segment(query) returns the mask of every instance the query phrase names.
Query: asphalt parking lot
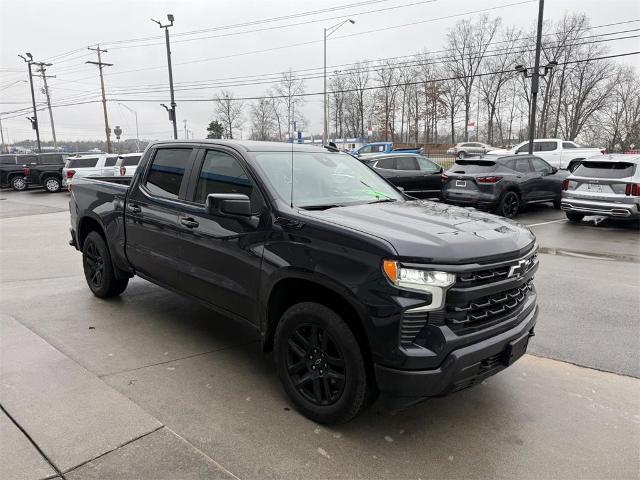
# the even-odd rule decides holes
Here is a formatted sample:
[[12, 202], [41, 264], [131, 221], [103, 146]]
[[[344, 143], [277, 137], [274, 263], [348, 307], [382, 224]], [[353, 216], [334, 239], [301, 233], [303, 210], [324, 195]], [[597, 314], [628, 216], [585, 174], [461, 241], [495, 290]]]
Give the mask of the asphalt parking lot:
[[349, 424], [337, 427], [319, 426], [295, 412], [281, 388], [270, 358], [260, 353], [256, 336], [244, 327], [136, 277], [122, 297], [107, 301], [94, 298], [86, 286], [78, 252], [68, 246], [68, 193], [0, 191], [0, 338], [2, 342], [0, 370], [0, 478], [244, 478], [531, 478], [640, 478], [640, 233], [638, 226], [592, 218], [579, 225], [569, 224], [562, 213], [544, 205], [525, 211], [516, 219], [536, 232], [541, 250], [541, 266], [536, 278], [541, 310], [538, 325], [528, 353], [512, 367], [474, 388], [396, 413], [385, 412], [376, 405]]

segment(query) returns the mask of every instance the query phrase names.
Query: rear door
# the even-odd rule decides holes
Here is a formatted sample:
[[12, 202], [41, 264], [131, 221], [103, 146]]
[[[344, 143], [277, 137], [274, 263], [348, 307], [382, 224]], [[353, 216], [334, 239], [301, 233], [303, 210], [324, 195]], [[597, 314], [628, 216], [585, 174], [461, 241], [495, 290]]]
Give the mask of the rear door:
[[398, 186], [403, 188], [408, 194], [412, 195], [415, 193], [419, 193], [422, 189], [421, 181], [422, 179], [422, 174], [415, 156], [399, 156], [395, 158], [395, 175], [393, 179], [393, 183]]
[[102, 166], [100, 174], [103, 176], [113, 176], [115, 172], [114, 173], [114, 168], [118, 159], [118, 157], [114, 155], [112, 156], [108, 156], [105, 158], [103, 166]]
[[398, 174], [396, 167], [396, 159], [393, 157], [387, 157], [376, 160], [372, 160], [370, 163], [370, 166], [385, 178], [394, 184], [396, 184], [396, 178]]
[[561, 168], [561, 142], [553, 140], [543, 140], [534, 142], [534, 154], [556, 168]]
[[126, 235], [126, 253], [137, 273], [159, 283], [182, 290], [180, 270], [181, 229], [179, 225], [179, 217], [183, 209], [187, 186], [187, 179], [193, 165], [196, 150], [191, 146], [173, 146], [167, 147], [158, 147], [149, 153], [151, 159], [143, 175], [132, 185], [127, 199], [125, 213]]
[[[262, 255], [258, 246], [266, 240], [268, 220], [260, 215], [265, 206], [263, 197], [251, 176], [243, 158], [234, 150], [220, 146], [201, 149], [190, 183], [188, 201], [179, 218], [183, 241], [180, 250], [184, 279], [184, 286], [190, 293], [207, 302], [250, 321], [257, 318], [259, 280]], [[249, 217], [231, 215], [220, 212], [208, 213], [206, 209], [206, 199], [209, 194], [243, 194], [250, 197], [253, 215]]]
[[530, 157], [526, 156], [523, 156], [509, 161], [507, 166], [517, 172], [516, 179], [525, 202], [534, 201], [540, 198], [539, 175], [534, 171], [530, 161]]

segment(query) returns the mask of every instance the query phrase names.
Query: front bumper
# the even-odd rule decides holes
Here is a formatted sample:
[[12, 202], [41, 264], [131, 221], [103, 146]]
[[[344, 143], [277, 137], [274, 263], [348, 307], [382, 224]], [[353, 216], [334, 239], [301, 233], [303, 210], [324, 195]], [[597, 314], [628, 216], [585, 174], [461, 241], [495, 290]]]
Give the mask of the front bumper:
[[529, 337], [533, 336], [538, 313], [537, 305], [518, 325], [500, 334], [453, 351], [447, 356], [438, 368], [426, 370], [401, 370], [383, 366], [377, 363], [374, 367], [377, 385], [382, 394], [388, 397], [394, 406], [408, 405], [429, 397], [440, 396], [470, 387], [506, 368], [525, 353]]
[[561, 208], [563, 211], [581, 213], [587, 215], [600, 215], [618, 218], [640, 218], [640, 212], [638, 204], [610, 202], [575, 198], [568, 197], [561, 200]]

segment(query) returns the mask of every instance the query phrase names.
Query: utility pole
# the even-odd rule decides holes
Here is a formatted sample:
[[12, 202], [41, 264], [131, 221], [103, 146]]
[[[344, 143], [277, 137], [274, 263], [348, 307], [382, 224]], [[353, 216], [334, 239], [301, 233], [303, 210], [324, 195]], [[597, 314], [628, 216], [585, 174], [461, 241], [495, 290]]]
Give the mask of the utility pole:
[[188, 139], [188, 133], [187, 124], [187, 120], [185, 119], [183, 120], [184, 128], [185, 139]]
[[347, 19], [329, 28], [324, 28], [324, 62], [323, 77], [324, 81], [323, 98], [323, 145], [328, 144], [328, 109], [327, 86], [327, 38], [334, 33], [343, 25], [348, 22], [355, 25], [355, 20], [351, 19]]
[[164, 25], [159, 21], [152, 19], [151, 20], [159, 25], [159, 27], [165, 29], [165, 36], [169, 77], [171, 108], [167, 108], [165, 105], [161, 105], [168, 111], [169, 119], [173, 125], [173, 131], [174, 139], [178, 138], [177, 130], [176, 109], [176, 105], [174, 95], [173, 76], [172, 72], [171, 55], [169, 33], [168, 28], [174, 25], [174, 17], [171, 13], [166, 16], [170, 23], [165, 25]]
[[103, 76], [103, 66], [113, 66], [113, 64], [101, 62], [101, 53], [107, 53], [107, 50], [101, 49], [100, 50], [99, 43], [96, 48], [88, 47], [89, 50], [97, 52], [98, 60], [97, 62], [92, 61], [88, 61], [84, 63], [97, 65], [99, 69], [101, 87], [103, 108], [105, 128], [107, 149], [107, 153], [112, 153], [112, 148], [110, 134], [111, 132], [109, 127], [106, 100], [104, 83]]
[[33, 58], [31, 53], [25, 53], [26, 57], [21, 55], [17, 55], [21, 58], [27, 63], [28, 67], [29, 78], [31, 94], [32, 99], [33, 115], [33, 120], [31, 120], [32, 128], [36, 131], [37, 145], [39, 154], [41, 151], [41, 147], [37, 114], [34, 91], [32, 73], [32, 69], [31, 67], [34, 62]]
[[534, 65], [533, 71], [529, 72], [528, 69], [521, 65], [517, 65], [515, 68], [516, 71], [524, 74], [525, 78], [531, 77], [531, 101], [529, 125], [529, 138], [528, 153], [533, 155], [533, 150], [535, 134], [536, 108], [537, 97], [539, 86], [539, 78], [545, 76], [553, 67], [557, 66], [557, 61], [553, 60], [544, 67], [544, 73], [540, 74], [540, 58], [542, 35], [543, 22], [544, 0], [539, 0], [539, 7], [537, 29], [536, 47]]
[[44, 92], [46, 96], [47, 103], [54, 144], [56, 152], [58, 147], [57, 142], [51, 104], [50, 98], [50, 94], [47, 82], [47, 78], [57, 78], [54, 76], [48, 76], [45, 74], [46, 70], [45, 67], [51, 66], [53, 64], [40, 62], [36, 64], [39, 66], [39, 71], [42, 77], [44, 85]]

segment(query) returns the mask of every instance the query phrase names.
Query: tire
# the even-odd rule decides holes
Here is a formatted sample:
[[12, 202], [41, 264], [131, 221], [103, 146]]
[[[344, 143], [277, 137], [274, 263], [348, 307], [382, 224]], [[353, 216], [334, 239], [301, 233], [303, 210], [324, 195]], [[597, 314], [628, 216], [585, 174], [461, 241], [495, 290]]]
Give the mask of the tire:
[[520, 199], [518, 195], [515, 191], [506, 191], [503, 195], [500, 201], [497, 209], [497, 213], [502, 216], [506, 218], [511, 218], [515, 217], [520, 209]]
[[461, 152], [458, 152], [457, 157], [459, 160], [460, 158], [460, 160], [465, 158], [466, 156], [466, 155], [464, 151], [459, 151]]
[[26, 190], [28, 186], [26, 182], [23, 177], [17, 176], [16, 176], [11, 179], [10, 184], [11, 188], [15, 191], [22, 191]]
[[353, 333], [340, 316], [326, 306], [311, 302], [303, 302], [290, 307], [282, 316], [275, 333], [274, 346], [278, 374], [286, 392], [298, 410], [313, 421], [324, 424], [338, 424], [347, 422], [356, 416], [373, 397], [371, 384], [360, 347]]
[[120, 295], [127, 288], [129, 278], [120, 279], [116, 278], [110, 254], [107, 246], [102, 236], [97, 231], [92, 231], [87, 236], [83, 244], [83, 269], [87, 283], [94, 295], [100, 298], [107, 298]]
[[61, 184], [61, 180], [56, 177], [48, 177], [43, 180], [43, 187], [46, 192], [51, 193], [56, 193], [60, 191], [62, 186]]
[[577, 223], [581, 222], [585, 215], [580, 213], [568, 211], [566, 212], [565, 212], [567, 219], [571, 222]]

